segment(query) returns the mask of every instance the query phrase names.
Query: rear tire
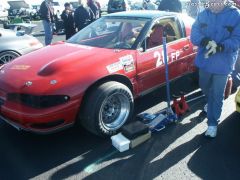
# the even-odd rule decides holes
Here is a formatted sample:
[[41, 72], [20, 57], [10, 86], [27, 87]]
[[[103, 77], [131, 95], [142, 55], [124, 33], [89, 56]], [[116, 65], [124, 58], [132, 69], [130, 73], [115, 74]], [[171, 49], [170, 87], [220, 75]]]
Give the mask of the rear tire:
[[95, 134], [101, 136], [109, 136], [115, 134], [119, 128], [121, 128], [123, 124], [131, 118], [133, 113], [134, 103], [133, 96], [129, 88], [125, 85], [121, 83], [113, 81], [111, 81], [102, 84], [90, 92], [85, 99], [86, 100], [83, 109], [80, 122], [86, 129]]

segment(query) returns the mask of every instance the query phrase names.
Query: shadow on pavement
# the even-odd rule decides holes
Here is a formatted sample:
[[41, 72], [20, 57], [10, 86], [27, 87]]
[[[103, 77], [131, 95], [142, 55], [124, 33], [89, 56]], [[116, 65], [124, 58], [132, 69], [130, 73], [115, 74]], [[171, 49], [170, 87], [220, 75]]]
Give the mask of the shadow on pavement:
[[[120, 153], [104, 161], [110, 161], [117, 159], [117, 161], [88, 175], [85, 179], [103, 179], [107, 177], [111, 179], [149, 179], [160, 178], [162, 173], [174, 166], [190, 154], [193, 154], [191, 158], [187, 163], [190, 170], [200, 178], [203, 179], [240, 179], [240, 165], [239, 167], [240, 158], [239, 154], [240, 150], [240, 143], [238, 139], [240, 138], [240, 127], [239, 114], [234, 113], [223, 121], [219, 126], [219, 132], [217, 138], [213, 139], [206, 138], [202, 133], [197, 135], [189, 141], [171, 149], [172, 150], [161, 156], [160, 154], [176, 140], [195, 126], [198, 122], [194, 120], [187, 124], [168, 127], [167, 132], [163, 131], [154, 135], [148, 142], [128, 152]], [[58, 172], [52, 176], [52, 179], [66, 178], [66, 176], [59, 176], [59, 174], [65, 174], [64, 172], [69, 172], [67, 167], [61, 170], [62, 172]], [[75, 165], [79, 166], [80, 162]], [[158, 159], [154, 158], [158, 157]]]
[[225, 180], [229, 179], [234, 180], [232, 179], [240, 180], [240, 140], [239, 142], [240, 136], [240, 123], [239, 114], [236, 112], [232, 114], [219, 125], [217, 137], [213, 140], [210, 140], [205, 143], [199, 144], [199, 147], [192, 157], [188, 163], [189, 169], [199, 177], [203, 179], [218, 179]]
[[[199, 148], [199, 144], [203, 143], [204, 139], [200, 138], [200, 135], [196, 136], [190, 143], [184, 144], [169, 152], [164, 156], [157, 160], [154, 158], [161, 156], [161, 154], [179, 138], [196, 126], [196, 125], [202, 121], [195, 121], [196, 119], [186, 124], [173, 124], [168, 127], [160, 132], [155, 133], [151, 139], [142, 145], [131, 150], [123, 153], [119, 153], [115, 156], [105, 160], [106, 161], [110, 161], [114, 159], [118, 159], [118, 161], [106, 167], [96, 171], [97, 172], [87, 175], [86, 179], [103, 179], [106, 177], [118, 179], [153, 179], [159, 177], [159, 175], [167, 170], [198, 148]], [[58, 179], [64, 178], [59, 176], [57, 172], [51, 179]], [[68, 171], [67, 168], [64, 170]]]
[[19, 132], [7, 125], [0, 122], [0, 135], [1, 139], [0, 152], [1, 155], [0, 160], [1, 164], [0, 167], [0, 179], [27, 179], [32, 178], [40, 174], [48, 171], [59, 166], [60, 165], [79, 157], [84, 154], [88, 156], [87, 161], [91, 161], [99, 156], [99, 152], [103, 151], [105, 152], [107, 148], [111, 146], [110, 142], [95, 136], [80, 128], [72, 128], [62, 132], [50, 135], [35, 135], [23, 132]]

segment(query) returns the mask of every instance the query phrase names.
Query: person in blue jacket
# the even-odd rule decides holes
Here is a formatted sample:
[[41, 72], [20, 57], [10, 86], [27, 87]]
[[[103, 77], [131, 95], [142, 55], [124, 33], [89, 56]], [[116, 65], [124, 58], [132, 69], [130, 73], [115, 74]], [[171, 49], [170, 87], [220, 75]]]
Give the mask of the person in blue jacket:
[[197, 18], [192, 27], [191, 34], [191, 40], [194, 45], [198, 46], [198, 52], [195, 60], [195, 64], [199, 69], [199, 84], [201, 89], [206, 96], [208, 106], [207, 111], [208, 127], [205, 136], [214, 138], [217, 134], [217, 126], [221, 115], [224, 97], [224, 93], [227, 81], [228, 75], [233, 71], [235, 63], [237, 59], [239, 46], [240, 46], [240, 12], [236, 7], [232, 6], [231, 2], [224, 0], [207, 0], [207, 8], [198, 14]]

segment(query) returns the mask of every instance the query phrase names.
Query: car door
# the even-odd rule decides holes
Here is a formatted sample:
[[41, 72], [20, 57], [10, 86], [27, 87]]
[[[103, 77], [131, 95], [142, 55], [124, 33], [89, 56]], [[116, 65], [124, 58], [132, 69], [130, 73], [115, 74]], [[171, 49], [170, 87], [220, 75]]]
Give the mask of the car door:
[[[154, 27], [158, 24], [164, 27], [164, 30], [167, 34], [167, 49], [169, 72], [169, 79], [171, 80], [180, 76], [185, 73], [188, 68], [184, 62], [186, 60], [190, 50], [190, 42], [188, 38], [184, 37], [185, 33], [183, 31], [182, 25], [177, 18], [173, 17], [168, 17], [166, 18], [162, 18], [155, 21], [151, 27], [147, 36], [142, 44], [143, 50], [139, 50], [137, 53], [137, 81], [139, 85], [139, 89], [140, 93], [146, 93], [165, 83], [165, 68], [163, 52], [163, 44], [158, 44], [155, 46], [148, 47], [149, 40]], [[166, 30], [167, 25], [171, 26], [172, 29]], [[160, 32], [159, 34], [160, 38], [159, 39], [163, 37]]]

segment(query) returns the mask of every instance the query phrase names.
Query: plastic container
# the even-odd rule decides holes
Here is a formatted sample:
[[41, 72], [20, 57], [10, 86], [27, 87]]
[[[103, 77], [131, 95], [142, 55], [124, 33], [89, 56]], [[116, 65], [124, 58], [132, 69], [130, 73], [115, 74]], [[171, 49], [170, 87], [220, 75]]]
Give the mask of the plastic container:
[[129, 140], [124, 136], [120, 133], [118, 133], [118, 134], [111, 137], [112, 143], [113, 146], [121, 152], [123, 152], [129, 149], [130, 141], [131, 140]]

